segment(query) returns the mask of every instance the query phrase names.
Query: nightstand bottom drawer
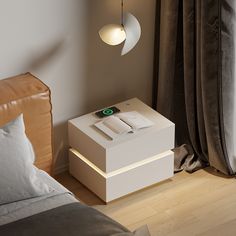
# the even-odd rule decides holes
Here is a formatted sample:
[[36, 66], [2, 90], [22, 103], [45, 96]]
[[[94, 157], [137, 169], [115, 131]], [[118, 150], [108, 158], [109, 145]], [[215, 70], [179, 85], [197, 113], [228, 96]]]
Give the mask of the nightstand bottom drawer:
[[159, 182], [169, 178], [173, 176], [174, 166], [174, 155], [172, 151], [168, 151], [141, 161], [120, 169], [112, 172], [106, 173], [97, 168], [97, 167], [78, 152], [73, 149], [69, 149], [69, 164], [70, 162], [69, 170], [72, 175], [93, 192], [106, 202], [109, 202], [116, 199], [126, 195]]

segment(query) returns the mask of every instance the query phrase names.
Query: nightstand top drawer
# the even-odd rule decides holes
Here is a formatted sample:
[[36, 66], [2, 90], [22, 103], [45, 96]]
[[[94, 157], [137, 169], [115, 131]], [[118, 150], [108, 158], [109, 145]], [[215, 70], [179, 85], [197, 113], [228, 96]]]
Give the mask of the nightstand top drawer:
[[138, 130], [133, 133], [129, 133], [122, 135], [113, 141], [101, 131], [93, 125], [101, 120], [95, 114], [95, 112], [79, 117], [69, 121], [69, 145], [80, 152], [84, 156], [104, 172], [108, 172], [116, 170], [130, 164], [143, 160], [147, 158], [169, 150], [174, 147], [174, 137], [175, 125], [170, 121], [154, 110], [136, 98], [134, 98], [114, 105], [122, 112], [136, 111], [154, 123], [151, 127]]
[[142, 115], [147, 118], [154, 123], [154, 126], [147, 128], [141, 129], [134, 133], [129, 133], [120, 137], [115, 140], [111, 140], [108, 136], [98, 130], [94, 125], [94, 124], [102, 120], [95, 115], [95, 112], [90, 113], [71, 120], [69, 122], [74, 128], [80, 130], [91, 138], [97, 143], [106, 149], [114, 147], [120, 144], [140, 137], [144, 135], [149, 135], [147, 134], [158, 132], [162, 130], [170, 127], [174, 127], [174, 124], [163, 116], [136, 98], [134, 98], [121, 103], [113, 105], [120, 109], [121, 112], [137, 111]]

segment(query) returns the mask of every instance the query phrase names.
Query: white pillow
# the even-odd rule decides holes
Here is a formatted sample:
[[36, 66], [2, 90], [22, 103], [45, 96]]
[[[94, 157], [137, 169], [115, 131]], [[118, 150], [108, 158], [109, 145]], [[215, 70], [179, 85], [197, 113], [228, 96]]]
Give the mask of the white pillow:
[[34, 197], [40, 196], [49, 193], [51, 190], [47, 185], [39, 180], [36, 175], [36, 168], [33, 164], [34, 160], [34, 154], [32, 146], [25, 133], [25, 128], [23, 118], [22, 114], [14, 120], [4, 126], [0, 128], [0, 205], [21, 200]]

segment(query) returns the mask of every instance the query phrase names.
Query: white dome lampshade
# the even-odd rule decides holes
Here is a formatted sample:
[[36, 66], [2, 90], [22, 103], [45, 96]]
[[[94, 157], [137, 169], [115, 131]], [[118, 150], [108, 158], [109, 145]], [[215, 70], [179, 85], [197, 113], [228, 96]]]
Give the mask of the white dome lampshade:
[[110, 25], [105, 25], [99, 32], [100, 38], [106, 43], [113, 46], [121, 44], [126, 38], [126, 34], [123, 26], [122, 25], [114, 24], [108, 24]]

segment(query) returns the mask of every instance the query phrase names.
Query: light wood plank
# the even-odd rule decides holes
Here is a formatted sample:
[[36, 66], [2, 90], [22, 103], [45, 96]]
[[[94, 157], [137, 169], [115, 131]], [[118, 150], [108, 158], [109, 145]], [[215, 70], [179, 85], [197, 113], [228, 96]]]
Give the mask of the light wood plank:
[[152, 235], [155, 236], [186, 236], [192, 235], [201, 236], [221, 235], [232, 236], [236, 235], [236, 183], [235, 178], [230, 178], [223, 176], [209, 168], [190, 174], [184, 172], [178, 173], [171, 179], [117, 200], [108, 204], [107, 205], [67, 173], [63, 173], [57, 177], [58, 181], [71, 190], [83, 202], [93, 206], [97, 209], [116, 220], [131, 230], [133, 230], [145, 224], [147, 224]]

